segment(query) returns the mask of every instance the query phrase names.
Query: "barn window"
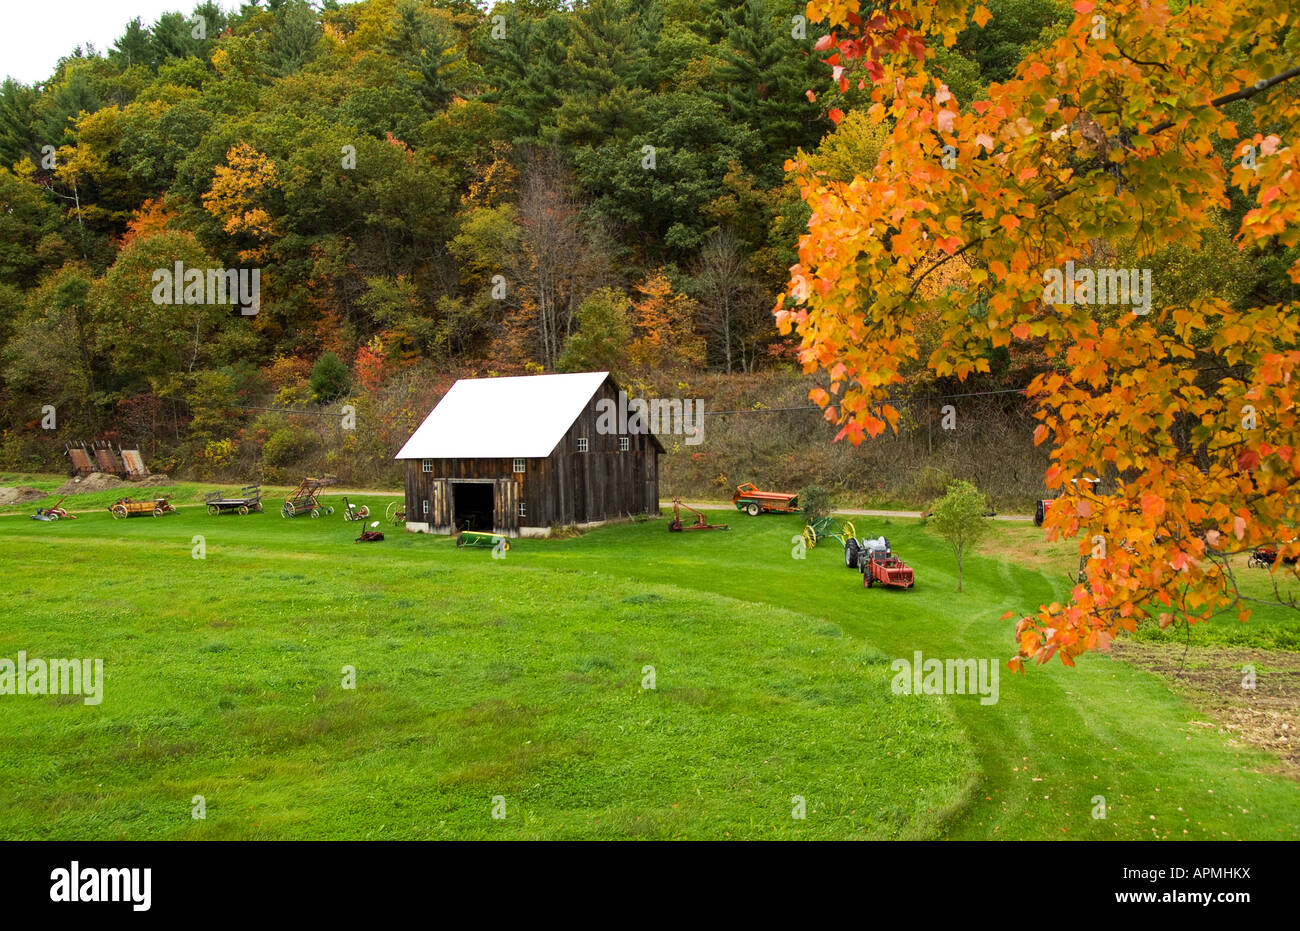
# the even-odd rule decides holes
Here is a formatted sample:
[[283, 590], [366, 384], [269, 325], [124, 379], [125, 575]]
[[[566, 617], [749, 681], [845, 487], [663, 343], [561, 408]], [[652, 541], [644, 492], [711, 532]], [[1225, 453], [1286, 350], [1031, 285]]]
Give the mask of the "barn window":
[[579, 437], [577, 440], [577, 452], [588, 452], [588, 438], [584, 437]]
[[620, 451], [628, 451], [630, 447], [630, 439], [625, 436], [619, 438], [619, 447]]
[[422, 462], [422, 473], [431, 473], [433, 470], [433, 459], [424, 459]]
[[429, 512], [429, 501], [425, 499], [422, 503], [422, 510], [424, 515], [427, 516]]
[[526, 471], [525, 460], [521, 458], [515, 458], [513, 461], [513, 473], [525, 473]]
[[517, 511], [518, 517], [522, 518], [526, 518], [526, 505], [524, 501], [519, 501], [517, 507]]

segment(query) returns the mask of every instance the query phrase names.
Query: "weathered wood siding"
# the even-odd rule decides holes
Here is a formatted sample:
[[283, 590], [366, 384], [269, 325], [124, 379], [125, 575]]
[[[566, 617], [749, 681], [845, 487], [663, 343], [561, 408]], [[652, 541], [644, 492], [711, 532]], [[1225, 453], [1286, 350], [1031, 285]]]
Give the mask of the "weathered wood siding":
[[[596, 433], [597, 401], [605, 397], [617, 404], [618, 389], [611, 380], [606, 380], [548, 457], [525, 459], [525, 473], [513, 473], [513, 459], [433, 459], [430, 472], [423, 471], [423, 460], [415, 459], [406, 461], [406, 505], [408, 522], [429, 523], [434, 533], [450, 533], [455, 519], [452, 484], [461, 479], [493, 480], [494, 532], [518, 535], [520, 527], [548, 527], [553, 524], [585, 523], [645, 512], [659, 514], [658, 445], [649, 434], [628, 435], [629, 450], [620, 451], [619, 435], [603, 435]], [[587, 452], [578, 452], [579, 438], [587, 438]], [[518, 503], [523, 502], [526, 514], [518, 516]]]
[[[658, 479], [657, 464], [658, 446], [649, 434], [628, 435], [629, 450], [620, 451], [619, 435], [597, 434], [597, 402], [605, 398], [617, 405], [618, 388], [608, 379], [567, 431], [546, 463], [545, 477], [552, 492], [550, 499], [561, 513], [541, 523], [578, 523], [603, 520], [644, 512], [658, 515]], [[578, 452], [579, 438], [587, 438], [587, 452]]]

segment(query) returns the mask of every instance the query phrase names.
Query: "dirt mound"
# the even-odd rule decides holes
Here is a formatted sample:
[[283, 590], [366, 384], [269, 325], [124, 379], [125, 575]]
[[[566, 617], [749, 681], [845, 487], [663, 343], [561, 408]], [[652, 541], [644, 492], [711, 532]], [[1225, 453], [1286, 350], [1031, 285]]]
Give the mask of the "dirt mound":
[[115, 489], [123, 487], [127, 484], [115, 476], [105, 473], [96, 472], [84, 477], [70, 479], [58, 488], [54, 493], [58, 495], [89, 493]]
[[159, 473], [160, 474], [152, 474], [130, 484], [147, 487], [158, 486], [169, 486], [175, 484], [168, 475]]
[[28, 503], [46, 497], [46, 492], [27, 486], [13, 486], [11, 487], [0, 487], [0, 506]]

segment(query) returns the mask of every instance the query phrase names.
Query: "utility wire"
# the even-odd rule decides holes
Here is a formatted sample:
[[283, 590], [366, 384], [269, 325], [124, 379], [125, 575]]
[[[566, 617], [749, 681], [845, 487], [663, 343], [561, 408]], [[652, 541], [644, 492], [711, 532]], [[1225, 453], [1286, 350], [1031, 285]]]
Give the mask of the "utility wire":
[[[971, 397], [1018, 393], [1023, 394], [1025, 389], [1017, 388], [918, 397], [890, 399], [890, 403], [907, 403]], [[782, 412], [807, 411], [820, 411], [824, 408], [814, 405], [730, 410], [714, 410], [704, 411], [704, 415], [723, 415], [764, 414]], [[240, 407], [236, 409], [248, 411], [321, 416], [338, 416], [338, 411], [317, 411], [260, 407]]]
[[269, 412], [287, 414], [296, 414], [320, 416], [337, 416], [339, 412], [331, 411], [316, 411], [289, 409], [282, 409], [259, 407], [238, 407], [237, 409], [248, 411]]
[[[1024, 388], [1002, 389], [954, 394], [926, 396], [910, 398], [890, 399], [889, 403], [907, 403], [969, 397], [1008, 394], [1024, 394]], [[824, 409], [815, 405], [804, 406], [713, 411], [705, 411], [705, 415], [759, 414], [779, 412], [798, 411], [820, 411]]]

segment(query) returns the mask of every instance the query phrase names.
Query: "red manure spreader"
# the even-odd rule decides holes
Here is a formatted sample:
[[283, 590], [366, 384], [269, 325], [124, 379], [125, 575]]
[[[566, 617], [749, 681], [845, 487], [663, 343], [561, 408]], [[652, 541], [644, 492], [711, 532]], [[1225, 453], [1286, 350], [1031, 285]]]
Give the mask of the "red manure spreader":
[[799, 510], [798, 493], [761, 491], [752, 483], [745, 482], [738, 486], [731, 501], [738, 510], [746, 511], [750, 516], [757, 516], [761, 513], [775, 512], [780, 513], [792, 513]]
[[846, 565], [850, 568], [857, 568], [864, 576], [864, 587], [870, 588], [877, 584], [892, 587], [908, 589], [915, 585], [914, 571], [893, 553], [887, 538], [882, 536], [874, 539], [850, 539], [845, 546]]

